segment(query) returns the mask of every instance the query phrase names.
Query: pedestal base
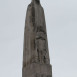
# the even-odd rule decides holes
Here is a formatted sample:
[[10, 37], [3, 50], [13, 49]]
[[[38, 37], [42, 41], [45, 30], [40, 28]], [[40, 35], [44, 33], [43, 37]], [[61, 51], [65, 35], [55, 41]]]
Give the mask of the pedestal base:
[[52, 77], [52, 69], [51, 65], [47, 64], [41, 64], [37, 63], [33, 63], [25, 67], [23, 67], [22, 73], [22, 77]]

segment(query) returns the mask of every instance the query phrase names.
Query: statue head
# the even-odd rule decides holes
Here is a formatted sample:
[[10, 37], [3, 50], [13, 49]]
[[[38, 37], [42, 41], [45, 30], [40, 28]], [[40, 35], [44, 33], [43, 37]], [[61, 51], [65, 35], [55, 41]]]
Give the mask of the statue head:
[[34, 2], [38, 4], [40, 4], [40, 0], [32, 0], [32, 2]]

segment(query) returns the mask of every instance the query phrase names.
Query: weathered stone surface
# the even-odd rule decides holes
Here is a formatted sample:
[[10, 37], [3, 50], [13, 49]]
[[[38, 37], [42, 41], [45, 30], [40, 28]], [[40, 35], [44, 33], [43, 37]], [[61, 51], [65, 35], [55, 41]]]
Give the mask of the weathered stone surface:
[[32, 0], [31, 4], [29, 4], [27, 11], [25, 25], [24, 40], [24, 45], [23, 60], [23, 64], [22, 77], [31, 77], [29, 76], [33, 77], [31, 76], [35, 77], [33, 76], [39, 77], [37, 76], [42, 77], [52, 77], [52, 73], [50, 63], [49, 57], [48, 44], [47, 40], [46, 27], [44, 13], [42, 6], [40, 5], [40, 1], [38, 0]]
[[28, 66], [23, 68], [23, 77], [33, 77], [31, 76], [36, 77], [40, 77], [38, 76], [43, 77], [41, 76], [48, 77], [48, 76], [52, 77], [52, 73], [51, 68], [52, 70], [51, 65], [47, 64], [41, 64], [37, 63], [33, 63], [29, 65]]

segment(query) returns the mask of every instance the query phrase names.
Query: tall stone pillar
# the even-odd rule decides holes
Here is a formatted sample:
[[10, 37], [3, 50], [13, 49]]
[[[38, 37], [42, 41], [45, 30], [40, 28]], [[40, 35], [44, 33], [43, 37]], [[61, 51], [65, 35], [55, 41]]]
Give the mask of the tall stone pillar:
[[29, 5], [27, 9], [27, 11], [25, 23], [24, 39], [24, 44], [23, 59], [23, 66], [22, 73], [22, 77], [52, 77], [52, 69], [50, 63], [49, 55], [48, 46], [47, 38], [46, 27], [44, 12], [44, 11], [40, 3], [40, 0], [32, 0], [32, 1]]

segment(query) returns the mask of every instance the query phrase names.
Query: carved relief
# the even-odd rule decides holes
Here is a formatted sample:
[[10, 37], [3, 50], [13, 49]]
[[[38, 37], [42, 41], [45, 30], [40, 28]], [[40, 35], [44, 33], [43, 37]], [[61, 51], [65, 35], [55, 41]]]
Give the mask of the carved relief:
[[38, 39], [37, 42], [37, 48], [38, 58], [39, 62], [44, 63], [46, 62], [46, 56], [45, 56], [47, 52], [46, 49], [46, 40]]
[[44, 28], [42, 26], [38, 26], [37, 29], [36, 42], [37, 48], [38, 60], [40, 63], [46, 63], [46, 57], [47, 49], [46, 44], [47, 40], [46, 42], [46, 36]]
[[45, 31], [43, 26], [38, 26], [37, 29], [36, 33], [37, 32], [44, 32], [42, 33], [46, 34], [46, 31]]

